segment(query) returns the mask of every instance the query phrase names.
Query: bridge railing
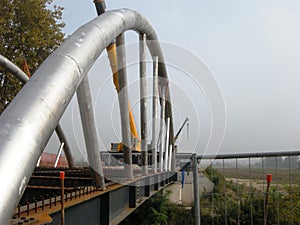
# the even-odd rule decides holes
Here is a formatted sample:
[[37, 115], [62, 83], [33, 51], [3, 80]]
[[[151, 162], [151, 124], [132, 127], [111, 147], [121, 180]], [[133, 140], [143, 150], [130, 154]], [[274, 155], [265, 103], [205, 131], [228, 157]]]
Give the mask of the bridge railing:
[[300, 200], [300, 174], [299, 161], [300, 151], [291, 151], [287, 152], [277, 152], [230, 154], [225, 154], [213, 156], [197, 156], [198, 164], [197, 171], [203, 173], [214, 183], [214, 189], [212, 192], [202, 191], [199, 195], [199, 199], [194, 198], [199, 201], [199, 209], [195, 212], [196, 224], [295, 224], [299, 224], [300, 214], [299, 204]]

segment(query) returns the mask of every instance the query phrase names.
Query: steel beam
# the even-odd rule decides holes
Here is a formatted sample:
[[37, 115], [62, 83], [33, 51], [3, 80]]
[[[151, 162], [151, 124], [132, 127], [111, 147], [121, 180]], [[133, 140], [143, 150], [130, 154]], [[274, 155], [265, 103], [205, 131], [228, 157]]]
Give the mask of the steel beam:
[[[149, 178], [153, 178], [160, 176], [163, 178], [162, 174], [157, 174], [152, 176], [144, 177], [138, 179], [125, 185], [118, 185], [112, 186], [104, 192], [95, 192], [91, 194], [87, 194], [84, 198], [73, 201], [68, 201], [68, 207], [66, 211], [66, 224], [92, 224], [109, 225], [107, 224], [115, 225], [119, 224], [152, 196], [164, 188], [159, 186], [155, 192], [149, 185]], [[50, 213], [47, 209], [41, 214], [46, 215], [49, 213], [53, 220], [51, 224], [56, 225], [60, 225], [60, 213], [59, 209], [54, 210]], [[39, 216], [30, 214], [30, 217], [39, 218]], [[168, 181], [166, 181], [164, 186], [168, 185]], [[141, 191], [141, 190], [148, 189], [148, 191]], [[143, 184], [138, 187], [138, 183]], [[168, 177], [166, 172], [164, 176]], [[139, 188], [141, 192], [139, 194]], [[154, 184], [150, 185], [153, 187]]]
[[144, 188], [145, 188], [144, 192], [144, 196], [147, 197], [151, 196], [150, 195], [150, 190], [151, 192], [150, 187], [150, 181], [151, 177], [147, 177], [149, 178], [145, 178], [145, 184]]
[[103, 225], [109, 225], [110, 220], [109, 216], [110, 206], [110, 201], [109, 196], [110, 198], [110, 192], [107, 192], [100, 196], [100, 220], [101, 218], [100, 224]]
[[163, 174], [160, 174], [160, 186], [163, 187], [164, 187], [165, 183], [165, 173], [161, 173]]
[[137, 188], [136, 184], [131, 184], [129, 187], [129, 208], [136, 208], [137, 198]]
[[159, 174], [157, 174], [156, 176], [155, 174], [154, 181], [155, 179], [154, 186], [154, 191], [158, 191], [159, 189], [159, 182], [160, 184]]

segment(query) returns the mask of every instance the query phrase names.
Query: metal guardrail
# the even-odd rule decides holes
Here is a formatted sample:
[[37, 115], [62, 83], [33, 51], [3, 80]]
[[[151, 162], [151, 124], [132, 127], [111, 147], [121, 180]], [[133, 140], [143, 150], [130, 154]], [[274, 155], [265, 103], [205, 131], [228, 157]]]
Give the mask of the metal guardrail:
[[[299, 224], [300, 214], [299, 201], [300, 203], [300, 172], [299, 161], [300, 151], [280, 151], [276, 152], [244, 153], [231, 154], [205, 155], [193, 155], [192, 163], [199, 165], [193, 169], [193, 173], [201, 171], [206, 174], [215, 185], [213, 192], [204, 192], [200, 194], [195, 194], [195, 203], [199, 201], [195, 210], [195, 224], [212, 224], [216, 225], [221, 224], [273, 224]], [[198, 182], [194, 180], [195, 187]], [[272, 181], [269, 179], [272, 174]]]
[[[173, 172], [163, 172], [137, 178], [125, 185], [116, 184], [112, 183], [108, 184], [109, 188], [107, 190], [103, 191], [94, 186], [77, 186], [73, 188], [66, 189], [62, 200], [60, 192], [51, 194], [47, 196], [39, 198], [35, 198], [27, 201], [17, 207], [14, 212], [13, 218], [10, 224], [27, 224], [26, 221], [35, 224], [47, 224], [52, 220], [51, 224], [56, 225], [60, 225], [61, 207], [62, 203], [66, 205], [66, 224], [74, 224], [74, 221], [81, 221], [75, 224], [84, 224], [88, 223], [97, 224], [118, 224], [126, 217], [150, 197], [170, 184], [177, 180], [177, 174]], [[80, 206], [83, 208], [79, 210]]]
[[[26, 213], [27, 217], [33, 210], [36, 213], [38, 211], [44, 210], [46, 207], [51, 209], [51, 207], [61, 204], [61, 196], [59, 195], [54, 195], [48, 198], [42, 198], [39, 200], [35, 200], [32, 202], [28, 202], [24, 205], [18, 205], [18, 206], [14, 213], [14, 217], [12, 218], [20, 218], [22, 213]], [[100, 191], [100, 189], [96, 187], [92, 186], [88, 186], [80, 188], [79, 188], [73, 191], [66, 192], [64, 195], [64, 201], [68, 203], [68, 200], [76, 199], [95, 192]]]

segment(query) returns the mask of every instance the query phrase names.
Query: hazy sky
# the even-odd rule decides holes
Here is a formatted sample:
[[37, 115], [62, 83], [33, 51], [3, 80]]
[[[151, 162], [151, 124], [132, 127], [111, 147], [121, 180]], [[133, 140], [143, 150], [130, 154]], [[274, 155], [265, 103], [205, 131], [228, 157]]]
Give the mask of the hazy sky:
[[[240, 152], [300, 149], [300, 119], [300, 65], [298, 61], [300, 54], [300, 2], [296, 0], [195, 0], [191, 1], [163, 0], [111, 0], [106, 2], [108, 9], [127, 8], [133, 9], [145, 16], [155, 29], [160, 40], [170, 44], [163, 44], [163, 48], [167, 48], [171, 44], [194, 54], [197, 59], [205, 62], [198, 67], [211, 69], [203, 72], [207, 76], [212, 73], [223, 95], [226, 108], [226, 127], [224, 139], [220, 152]], [[207, 145], [211, 123], [211, 113], [205, 97], [205, 86], [201, 92], [199, 87], [195, 86], [190, 78], [173, 65], [168, 68], [172, 85], [171, 95], [176, 109], [174, 125], [176, 131], [186, 116], [190, 118], [190, 136], [188, 140], [185, 129], [178, 144], [181, 151], [192, 151], [195, 147], [198, 153], [204, 152]], [[116, 141], [120, 131], [114, 136], [113, 129], [109, 125], [118, 123], [118, 106], [113, 86], [111, 82], [106, 57], [103, 57], [90, 73], [90, 77], [93, 89], [99, 134], [104, 147], [108, 148], [110, 141]], [[97, 15], [92, 1], [80, 0], [73, 1], [69, 0], [60, 1], [56, 0], [56, 4], [64, 6], [63, 20], [66, 24], [64, 31], [67, 35], [72, 33], [80, 26], [92, 19]], [[74, 128], [75, 132], [71, 132], [70, 138], [75, 133], [76, 138], [80, 140], [79, 125], [74, 124], [72, 129], [69, 125], [71, 120], [70, 112], [76, 112], [76, 106], [73, 110], [69, 108], [63, 119], [66, 129], [69, 133]], [[125, 37], [132, 42], [138, 38], [131, 33]], [[78, 140], [79, 148], [83, 148], [82, 141]], [[138, 75], [134, 74], [135, 78], [130, 78], [133, 84]], [[73, 121], [78, 122], [76, 114]], [[134, 90], [130, 96], [136, 96]], [[169, 58], [172, 62], [172, 52]], [[136, 72], [134, 68], [128, 71]], [[133, 110], [138, 113], [138, 108]]]

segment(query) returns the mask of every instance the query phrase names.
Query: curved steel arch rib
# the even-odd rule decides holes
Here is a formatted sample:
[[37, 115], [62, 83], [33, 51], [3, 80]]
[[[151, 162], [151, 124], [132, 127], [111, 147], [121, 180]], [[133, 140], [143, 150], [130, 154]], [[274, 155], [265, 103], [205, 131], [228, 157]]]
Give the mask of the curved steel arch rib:
[[[16, 78], [24, 84], [27, 82], [28, 82], [29, 78], [21, 69], [5, 57], [4, 56], [0, 54], [0, 67], [2, 67], [6, 70], [13, 74]], [[69, 167], [74, 167], [74, 162], [70, 147], [69, 146], [67, 139], [63, 130], [60, 124], [59, 122], [55, 130], [56, 132], [60, 142], [63, 143], [64, 143], [64, 151]]]
[[[134, 30], [146, 34], [148, 40], [157, 40], [157, 36], [152, 28], [145, 18], [136, 12], [126, 9], [121, 10], [109, 11], [81, 27], [63, 43], [61, 47], [56, 50], [48, 57], [3, 113], [0, 118], [0, 179], [1, 183], [0, 188], [0, 224], [5, 224], [9, 223], [14, 210], [25, 189], [27, 183], [32, 173], [40, 155], [68, 104], [84, 76], [96, 60], [102, 51], [120, 34], [127, 30]], [[163, 59], [163, 54], [157, 41], [147, 43], [152, 56], [158, 56], [160, 61], [159, 66], [159, 75], [162, 77], [167, 77], [166, 68]], [[167, 115], [172, 119], [171, 105], [169, 100], [167, 107]], [[173, 137], [172, 127], [171, 125], [171, 137]]]

